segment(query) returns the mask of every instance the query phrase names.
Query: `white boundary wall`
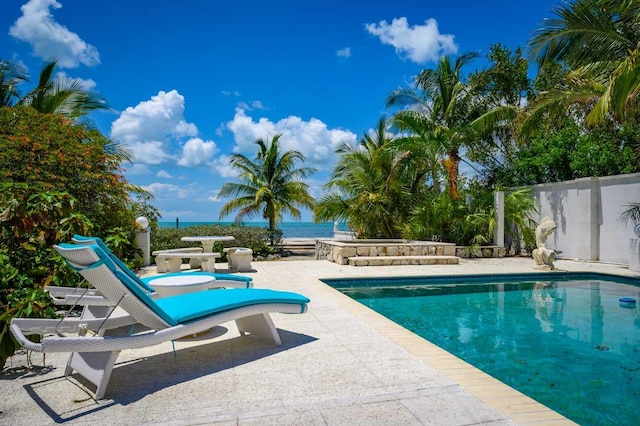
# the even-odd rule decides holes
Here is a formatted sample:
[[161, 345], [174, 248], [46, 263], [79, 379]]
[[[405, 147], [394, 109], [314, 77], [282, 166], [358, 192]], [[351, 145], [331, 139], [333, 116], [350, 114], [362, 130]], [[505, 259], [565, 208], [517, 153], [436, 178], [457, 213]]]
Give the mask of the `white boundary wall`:
[[534, 192], [540, 216], [535, 218], [538, 223], [545, 215], [556, 221], [557, 229], [547, 240], [546, 247], [561, 251], [559, 257], [628, 264], [630, 239], [635, 237], [633, 230], [633, 223], [629, 222], [626, 226], [618, 220], [621, 213], [626, 209], [628, 204], [640, 202], [640, 173], [596, 178], [586, 178], [569, 181], [529, 186]]

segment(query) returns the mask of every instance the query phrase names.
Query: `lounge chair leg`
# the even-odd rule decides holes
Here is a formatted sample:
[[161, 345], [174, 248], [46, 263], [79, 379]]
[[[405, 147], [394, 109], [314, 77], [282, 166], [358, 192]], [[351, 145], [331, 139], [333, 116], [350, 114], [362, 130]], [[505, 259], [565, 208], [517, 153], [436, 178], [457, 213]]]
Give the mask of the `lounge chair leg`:
[[266, 314], [259, 314], [242, 318], [236, 319], [236, 323], [241, 335], [244, 336], [247, 332], [253, 335], [271, 339], [275, 342], [277, 346], [281, 346], [282, 342], [278, 332], [273, 323], [269, 315], [265, 313]]
[[91, 383], [96, 385], [95, 400], [101, 399], [104, 397], [113, 368], [120, 351], [114, 351], [112, 352], [100, 352], [72, 353], [69, 359], [65, 372], [66, 377], [70, 375], [75, 371]]
[[[95, 400], [102, 399], [105, 394], [112, 370], [119, 355], [120, 351], [106, 351], [104, 352], [91, 352], [81, 353], [79, 352], [71, 353], [65, 369], [65, 376], [70, 376], [75, 371], [91, 383], [96, 385]], [[89, 305], [83, 309], [82, 318], [87, 319], [103, 318], [108, 316], [110, 311], [114, 308], [106, 306], [93, 306]], [[127, 335], [129, 331], [125, 326], [123, 328], [98, 332], [98, 336], [118, 336]]]

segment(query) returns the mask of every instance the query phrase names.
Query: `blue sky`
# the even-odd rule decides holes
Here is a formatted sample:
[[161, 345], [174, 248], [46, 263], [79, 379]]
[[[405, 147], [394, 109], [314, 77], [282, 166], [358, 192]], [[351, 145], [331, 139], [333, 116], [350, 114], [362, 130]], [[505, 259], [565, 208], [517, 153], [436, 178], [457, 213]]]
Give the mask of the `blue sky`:
[[[228, 165], [229, 156], [236, 152], [252, 157], [255, 153], [253, 141], [280, 133], [284, 148], [300, 150], [318, 171], [308, 182], [313, 196], [319, 197], [335, 161], [334, 148], [343, 141], [355, 142], [385, 114], [385, 97], [395, 88], [408, 85], [421, 69], [433, 67], [440, 56], [475, 51], [485, 56], [491, 44], [500, 43], [512, 48], [525, 45], [558, 0], [424, 2], [397, 0], [388, 2], [342, 1], [309, 2], [293, 1], [212, 2], [203, 0], [159, 1], [4, 0], [0, 20], [0, 57], [24, 64], [34, 82], [45, 59], [58, 58], [61, 77], [78, 79], [107, 100], [112, 110], [93, 114], [91, 118], [104, 134], [127, 146], [133, 153], [133, 162], [124, 164], [128, 180], [149, 190], [156, 197], [153, 203], [167, 221], [217, 221], [219, 210], [225, 201], [216, 197], [221, 186], [236, 175]], [[468, 70], [481, 69], [486, 63], [478, 59]], [[311, 212], [304, 212], [302, 220], [311, 220]]]

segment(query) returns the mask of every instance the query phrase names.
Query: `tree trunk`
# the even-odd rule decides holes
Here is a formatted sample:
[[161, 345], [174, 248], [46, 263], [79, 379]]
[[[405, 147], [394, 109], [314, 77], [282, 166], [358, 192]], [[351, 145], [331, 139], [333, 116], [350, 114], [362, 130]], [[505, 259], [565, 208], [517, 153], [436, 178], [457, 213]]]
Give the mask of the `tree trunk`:
[[458, 184], [459, 168], [460, 158], [458, 150], [452, 150], [447, 153], [448, 158], [444, 160], [444, 165], [448, 175], [449, 192], [452, 200], [457, 200], [459, 195], [458, 192]]

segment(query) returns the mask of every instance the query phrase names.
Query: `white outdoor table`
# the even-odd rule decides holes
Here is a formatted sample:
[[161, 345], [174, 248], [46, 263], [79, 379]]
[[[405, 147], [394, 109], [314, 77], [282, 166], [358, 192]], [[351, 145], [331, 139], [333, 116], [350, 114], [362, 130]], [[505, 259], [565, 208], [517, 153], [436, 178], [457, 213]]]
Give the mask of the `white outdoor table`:
[[231, 241], [235, 239], [233, 236], [190, 236], [186, 237], [182, 237], [181, 240], [187, 242], [201, 242], [203, 248], [203, 252], [207, 253], [213, 252], [213, 246], [216, 241]]
[[160, 277], [149, 281], [148, 283], [157, 293], [160, 298], [181, 294], [207, 290], [216, 279], [208, 276], [184, 273], [184, 276], [178, 276], [174, 275], [167, 277]]

